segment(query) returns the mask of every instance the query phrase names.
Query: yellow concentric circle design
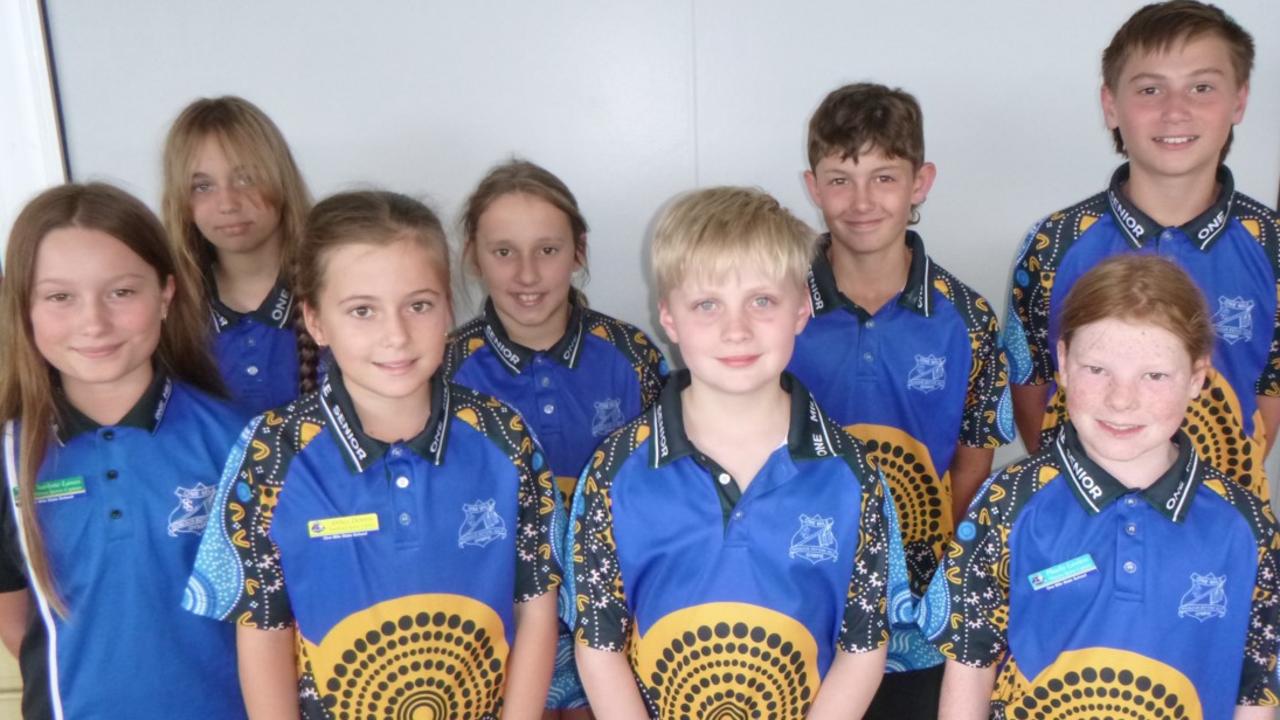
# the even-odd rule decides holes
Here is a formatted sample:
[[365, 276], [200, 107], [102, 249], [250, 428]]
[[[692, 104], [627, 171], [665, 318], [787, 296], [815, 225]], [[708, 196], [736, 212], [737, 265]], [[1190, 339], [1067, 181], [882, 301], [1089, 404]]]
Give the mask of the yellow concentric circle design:
[[1017, 680], [1006, 685], [1005, 716], [1013, 720], [1200, 720], [1203, 716], [1198, 693], [1189, 679], [1179, 671], [1163, 663], [1132, 652], [1110, 648], [1093, 647], [1064, 653], [1050, 666], [1029, 682], [1019, 674]]

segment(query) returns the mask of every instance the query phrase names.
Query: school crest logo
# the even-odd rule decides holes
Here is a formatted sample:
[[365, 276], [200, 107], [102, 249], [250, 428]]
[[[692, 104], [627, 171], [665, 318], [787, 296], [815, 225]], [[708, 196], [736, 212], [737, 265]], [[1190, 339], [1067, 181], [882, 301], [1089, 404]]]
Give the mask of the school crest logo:
[[603, 437], [625, 424], [625, 419], [621, 410], [619, 398], [608, 398], [604, 400], [593, 402], [594, 412], [592, 423], [592, 433], [594, 437]]
[[907, 389], [927, 393], [944, 388], [946, 383], [945, 364], [946, 358], [932, 355], [914, 355], [915, 365], [908, 375]]
[[495, 510], [495, 501], [491, 499], [463, 504], [464, 520], [459, 532], [458, 547], [463, 548], [469, 545], [482, 548], [494, 541], [507, 538], [507, 531], [504, 520]]
[[792, 536], [788, 555], [792, 559], [799, 557], [813, 564], [826, 560], [836, 561], [838, 554], [837, 540], [832, 531], [834, 519], [815, 515], [811, 516], [803, 514], [799, 515], [800, 527]]
[[1229, 298], [1221, 295], [1218, 299], [1219, 305], [1217, 313], [1212, 318], [1216, 333], [1229, 344], [1234, 344], [1242, 340], [1249, 341], [1253, 338], [1253, 329], [1252, 312], [1256, 302], [1241, 297]]
[[1191, 617], [1201, 622], [1213, 617], [1224, 618], [1227, 610], [1224, 586], [1227, 576], [1217, 576], [1211, 573], [1203, 575], [1193, 573], [1190, 577], [1192, 586], [1181, 598], [1178, 610], [1178, 618]]
[[168, 519], [167, 533], [171, 537], [177, 537], [179, 533], [202, 534], [206, 528], [216, 492], [216, 485], [198, 484], [189, 488], [179, 486], [174, 491], [179, 500], [178, 505], [171, 512]]

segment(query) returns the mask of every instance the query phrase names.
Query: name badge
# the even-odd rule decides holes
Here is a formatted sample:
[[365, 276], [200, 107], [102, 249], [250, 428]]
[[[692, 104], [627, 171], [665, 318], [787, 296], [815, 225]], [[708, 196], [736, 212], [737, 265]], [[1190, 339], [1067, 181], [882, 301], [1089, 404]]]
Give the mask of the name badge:
[[[86, 493], [84, 476], [74, 476], [43, 482], [38, 482], [35, 487], [34, 498], [37, 504], [56, 502], [70, 499]], [[14, 486], [13, 491], [15, 499], [20, 499], [20, 489]]]
[[1034, 591], [1049, 590], [1071, 583], [1096, 572], [1097, 568], [1090, 554], [1082, 555], [1031, 574], [1028, 578]]
[[331, 540], [363, 536], [379, 530], [379, 521], [376, 513], [363, 514], [319, 519], [309, 521], [307, 527], [309, 539]]

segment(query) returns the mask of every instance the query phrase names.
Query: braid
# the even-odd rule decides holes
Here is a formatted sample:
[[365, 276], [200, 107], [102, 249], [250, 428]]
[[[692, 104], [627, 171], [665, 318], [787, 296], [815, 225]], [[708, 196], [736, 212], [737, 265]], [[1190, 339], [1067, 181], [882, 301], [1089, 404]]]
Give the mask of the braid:
[[307, 330], [301, 311], [296, 311], [294, 321], [297, 343], [297, 350], [299, 362], [299, 387], [301, 396], [315, 391], [318, 387], [318, 381], [319, 347]]

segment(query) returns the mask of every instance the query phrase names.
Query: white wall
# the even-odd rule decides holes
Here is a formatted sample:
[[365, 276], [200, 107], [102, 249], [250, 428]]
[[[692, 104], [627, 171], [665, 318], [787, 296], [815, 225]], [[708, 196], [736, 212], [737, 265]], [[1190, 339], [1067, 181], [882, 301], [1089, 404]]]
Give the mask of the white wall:
[[[652, 329], [651, 296], [641, 270], [645, 232], [659, 206], [677, 192], [705, 184], [759, 184], [817, 227], [822, 221], [803, 191], [806, 119], [827, 92], [842, 83], [870, 79], [915, 92], [925, 111], [928, 154], [941, 171], [919, 226], [934, 257], [1003, 310], [1008, 268], [1019, 239], [1034, 219], [1103, 188], [1116, 162], [1097, 104], [1100, 50], [1141, 0], [1076, 0], [1070, 3], [817, 0], [794, 4], [759, 0], [658, 0], [642, 3], [476, 1], [467, 3], [226, 0], [220, 3], [159, 3], [152, 0], [49, 0], [51, 31], [61, 86], [73, 176], [118, 181], [155, 205], [159, 195], [159, 152], [165, 128], [183, 105], [195, 96], [237, 93], [263, 106], [284, 130], [317, 197], [354, 184], [373, 184], [428, 197], [449, 221], [486, 168], [514, 152], [552, 168], [575, 190], [591, 224], [592, 304]], [[1258, 55], [1249, 109], [1230, 158], [1239, 188], [1273, 205], [1280, 174], [1280, 4], [1270, 0], [1222, 0], [1222, 5], [1256, 37]]]

